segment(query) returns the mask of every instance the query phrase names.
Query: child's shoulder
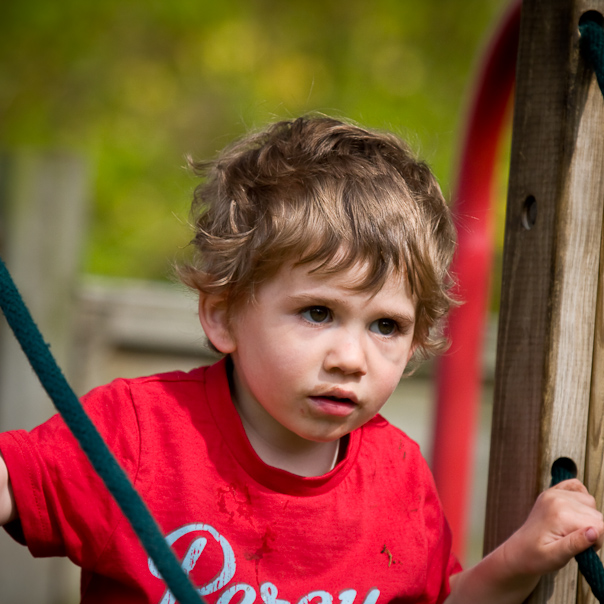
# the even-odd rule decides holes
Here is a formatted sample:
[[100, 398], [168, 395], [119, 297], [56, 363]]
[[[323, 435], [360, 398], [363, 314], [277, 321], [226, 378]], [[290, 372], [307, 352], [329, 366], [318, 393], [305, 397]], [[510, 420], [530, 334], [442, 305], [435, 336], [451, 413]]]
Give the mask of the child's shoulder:
[[415, 458], [423, 458], [420, 450], [420, 446], [401, 429], [395, 426], [382, 416], [378, 414], [363, 426], [363, 437], [364, 445], [398, 457], [402, 454], [406, 460], [408, 457]]
[[88, 398], [94, 396], [119, 395], [129, 391], [138, 391], [151, 390], [158, 388], [182, 385], [185, 388], [187, 384], [196, 385], [205, 383], [207, 378], [207, 373], [208, 367], [203, 366], [187, 371], [177, 370], [130, 378], [119, 377], [103, 385], [94, 388], [83, 398]]
[[148, 414], [154, 409], [169, 408], [173, 410], [177, 408], [185, 408], [205, 398], [208, 367], [200, 367], [189, 371], [173, 371], [132, 378], [118, 378], [106, 384], [94, 388], [82, 397], [82, 403], [89, 415], [96, 416], [113, 417], [113, 421], [119, 421], [119, 417], [130, 414], [139, 415], [143, 409]]
[[391, 424], [381, 415], [377, 415], [363, 427], [359, 457], [360, 466], [375, 472], [375, 476], [382, 476], [387, 487], [397, 493], [407, 493], [411, 497], [416, 496], [425, 497], [428, 493], [435, 496], [434, 482], [428, 465], [421, 452], [419, 445], [402, 430]]
[[118, 378], [101, 387], [111, 387], [117, 385], [125, 385], [133, 387], [157, 383], [176, 383], [201, 382], [205, 382], [208, 366], [201, 366], [188, 371], [180, 370], [174, 370], [130, 378]]

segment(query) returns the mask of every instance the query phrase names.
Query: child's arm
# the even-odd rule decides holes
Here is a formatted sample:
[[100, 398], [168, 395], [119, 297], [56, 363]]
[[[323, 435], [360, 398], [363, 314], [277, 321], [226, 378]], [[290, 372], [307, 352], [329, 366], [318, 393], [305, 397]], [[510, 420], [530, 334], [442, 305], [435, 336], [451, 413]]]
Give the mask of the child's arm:
[[474, 567], [451, 577], [451, 592], [446, 604], [479, 603], [500, 604], [521, 604], [533, 590], [542, 575], [559, 569], [566, 565], [574, 556], [592, 546], [601, 547], [604, 537], [604, 524], [602, 515], [596, 508], [595, 501], [578, 480], [566, 480], [540, 494], [525, 524], [505, 542]]
[[0, 454], [0, 526], [4, 525], [17, 517], [16, 508], [7, 468], [1, 453]]

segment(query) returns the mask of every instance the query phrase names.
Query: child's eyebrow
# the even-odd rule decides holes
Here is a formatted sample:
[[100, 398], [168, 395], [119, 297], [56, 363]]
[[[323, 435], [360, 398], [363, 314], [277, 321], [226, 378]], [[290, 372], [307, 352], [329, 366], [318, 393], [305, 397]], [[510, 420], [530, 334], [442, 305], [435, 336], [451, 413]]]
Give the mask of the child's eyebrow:
[[328, 297], [318, 294], [313, 294], [309, 293], [307, 294], [299, 294], [287, 296], [287, 300], [294, 303], [305, 305], [328, 306], [335, 305], [346, 306], [347, 304], [345, 298], [333, 297]]
[[415, 317], [413, 313], [409, 314], [390, 313], [386, 316], [396, 321], [403, 326], [412, 326], [415, 322]]

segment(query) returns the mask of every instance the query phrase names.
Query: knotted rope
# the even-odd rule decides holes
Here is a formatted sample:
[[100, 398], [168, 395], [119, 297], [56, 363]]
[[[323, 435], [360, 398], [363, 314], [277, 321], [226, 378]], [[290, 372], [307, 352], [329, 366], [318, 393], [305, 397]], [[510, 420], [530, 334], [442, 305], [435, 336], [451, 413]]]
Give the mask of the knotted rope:
[[77, 397], [67, 382], [23, 301], [4, 263], [0, 257], [0, 305], [8, 323], [41, 383], [98, 474], [102, 479], [124, 514], [173, 595], [182, 604], [199, 604], [203, 602], [177, 560], [148, 509], [85, 412]]

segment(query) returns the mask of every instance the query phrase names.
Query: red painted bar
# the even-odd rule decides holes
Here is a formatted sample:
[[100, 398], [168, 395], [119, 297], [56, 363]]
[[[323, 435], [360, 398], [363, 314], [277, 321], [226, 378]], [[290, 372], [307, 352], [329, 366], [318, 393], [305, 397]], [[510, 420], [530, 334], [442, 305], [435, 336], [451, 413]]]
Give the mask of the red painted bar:
[[478, 74], [468, 117], [466, 133], [461, 152], [459, 174], [453, 201], [458, 231], [459, 245], [452, 269], [459, 282], [455, 295], [465, 303], [451, 312], [448, 331], [452, 344], [450, 350], [439, 360], [437, 381], [437, 407], [433, 441], [432, 468], [438, 489], [453, 532], [453, 549], [460, 559], [464, 559], [468, 515], [481, 386], [481, 359], [491, 277], [493, 246], [493, 187], [496, 160], [513, 93], [520, 23], [520, 2], [514, 2], [491, 41]]

